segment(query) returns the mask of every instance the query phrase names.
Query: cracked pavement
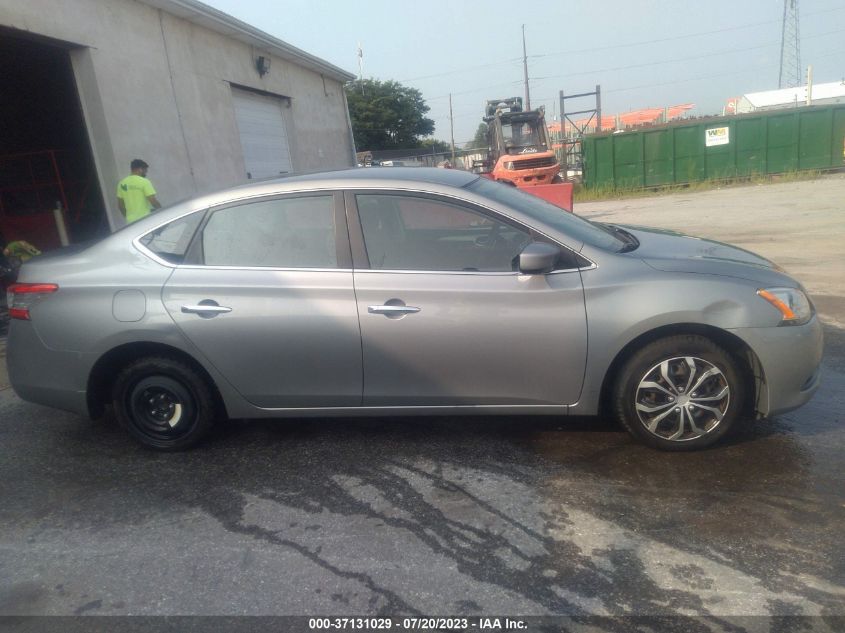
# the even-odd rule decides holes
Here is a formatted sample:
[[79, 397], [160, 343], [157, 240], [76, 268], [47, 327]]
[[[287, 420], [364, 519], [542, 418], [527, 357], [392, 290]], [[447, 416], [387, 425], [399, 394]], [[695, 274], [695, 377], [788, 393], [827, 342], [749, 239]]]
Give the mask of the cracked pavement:
[[206, 444], [186, 454], [160, 455], [137, 448], [113, 423], [88, 421], [21, 402], [8, 390], [0, 392], [0, 534], [0, 614], [357, 614], [782, 615], [845, 615], [845, 483], [840, 454], [845, 375], [829, 366], [822, 392], [805, 408], [775, 420], [753, 423], [717, 449], [691, 454], [663, 454], [635, 444], [624, 432], [600, 420], [551, 420], [543, 418], [277, 421], [235, 422], [220, 427]]

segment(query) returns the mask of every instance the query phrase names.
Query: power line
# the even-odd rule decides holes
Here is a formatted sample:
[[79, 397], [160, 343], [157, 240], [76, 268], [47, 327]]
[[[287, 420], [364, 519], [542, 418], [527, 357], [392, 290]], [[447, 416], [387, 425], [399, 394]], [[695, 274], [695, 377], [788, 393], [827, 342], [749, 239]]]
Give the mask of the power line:
[[[694, 56], [651, 62], [583, 71], [552, 76], [535, 77], [534, 81], [550, 80], [623, 70], [638, 68], [644, 68], [700, 59], [700, 55]], [[491, 93], [494, 89], [512, 87], [522, 84], [519, 80], [499, 84], [489, 85], [475, 89], [452, 93], [452, 97], [478, 93]], [[723, 55], [760, 49], [778, 45], [779, 41], [750, 47], [726, 49], [709, 53], [710, 56]], [[814, 38], [843, 33], [845, 29], [838, 29], [810, 35], [807, 37]], [[440, 99], [447, 99], [449, 94], [432, 97], [426, 97], [426, 101], [434, 101]]]
[[[740, 30], [781, 22], [781, 20], [768, 20], [766, 21], [719, 29], [657, 39], [644, 40], [623, 44], [616, 44], [599, 47], [594, 47], [534, 55], [529, 57], [537, 58], [561, 55], [569, 55], [578, 53], [591, 52], [651, 44], [682, 40], [686, 40], [692, 37], [696, 37]], [[805, 17], [839, 11], [845, 10], [845, 7], [837, 7], [835, 8], [813, 12], [805, 14]]]
[[[521, 85], [523, 80], [518, 80], [500, 84], [490, 85], [489, 84], [479, 88], [465, 91], [452, 93], [452, 96], [466, 95], [481, 92], [489, 93], [495, 88], [502, 88], [515, 85]], [[439, 99], [448, 98], [448, 94], [434, 97], [430, 97], [426, 98], [426, 101], [430, 101]]]
[[[636, 86], [629, 86], [622, 88], [612, 88], [608, 90], [602, 90], [602, 94], [618, 92], [627, 92], [633, 90], [643, 90], [647, 88], [657, 88], [663, 86], [670, 86], [676, 84], [689, 83], [697, 81], [704, 81], [727, 76], [740, 75], [760, 70], [769, 70], [774, 66], [774, 62], [762, 65], [750, 67], [730, 72], [722, 72], [710, 75], [704, 75], [696, 77], [689, 77], [685, 79], [674, 79], [674, 80]], [[845, 50], [839, 50], [827, 53], [823, 55], [816, 55], [814, 59], [820, 59], [845, 54]], [[554, 97], [541, 98], [534, 100], [549, 102], [554, 101]], [[457, 118], [469, 118], [473, 114], [468, 114], [462, 117], [454, 117]]]
[[[691, 57], [676, 58], [655, 62], [650, 62], [592, 70], [569, 73], [562, 75], [539, 77], [534, 78], [535, 81], [541, 80], [558, 79], [565, 77], [569, 77], [621, 70], [626, 70], [674, 63], [702, 59], [701, 55], [689, 56]], [[719, 51], [708, 52], [708, 57], [711, 56], [745, 52], [769, 47], [778, 45], [781, 43], [777, 41], [750, 47], [727, 49]], [[839, 34], [845, 32], [845, 28], [837, 30], [813, 35], [810, 37], [820, 37], [833, 34]]]
[[[602, 90], [603, 94], [620, 92], [659, 87], [670, 85], [700, 81], [726, 76], [740, 75], [760, 70], [769, 70], [774, 66], [774, 62], [733, 71], [721, 72], [715, 74], [668, 81], [657, 83]], [[816, 55], [813, 59], [821, 59], [845, 54], [845, 49], [828, 52], [822, 55]], [[535, 97], [535, 101], [548, 102], [553, 102], [556, 97], [540, 98]], [[464, 119], [476, 115], [467, 111], [467, 115], [455, 116], [455, 119]], [[434, 121], [442, 120], [442, 117], [436, 117]]]
[[[689, 56], [691, 57], [676, 58], [662, 61], [628, 65], [570, 73], [562, 75], [539, 77], [533, 78], [536, 80], [546, 80], [555, 79], [615, 71], [656, 66], [686, 61], [703, 59], [701, 55]], [[708, 53], [708, 56], [742, 52], [775, 46], [779, 42], [772, 42], [762, 45], [737, 49], [729, 49], [716, 52]]]
[[[608, 93], [623, 92], [664, 86], [706, 80], [726, 76], [739, 75], [759, 70], [770, 69], [774, 66], [773, 62], [763, 65], [751, 67], [734, 71], [722, 72], [710, 75], [667, 81], [658, 83], [602, 90], [603, 94]], [[813, 59], [822, 59], [828, 57], [841, 55], [845, 54], [845, 49], [826, 53], [822, 55], [816, 55]], [[551, 100], [547, 98], [541, 100], [546, 101]]]
[[[644, 40], [620, 44], [611, 45], [537, 54], [528, 56], [529, 60], [556, 56], [599, 51], [673, 41], [686, 40], [693, 37], [697, 37], [728, 32], [772, 24], [782, 22], [776, 19], [719, 29], [657, 39]], [[400, 82], [408, 82], [441, 77], [494, 67], [499, 67], [503, 64], [517, 63], [522, 61], [521, 56], [497, 62], [461, 68], [434, 74], [401, 80]], [[829, 9], [804, 13], [805, 18], [816, 15], [820, 15], [845, 10], [845, 7], [836, 7]]]
[[401, 83], [424, 80], [434, 78], [438, 78], [451, 75], [494, 67], [500, 67], [505, 64], [517, 63], [522, 61], [522, 58], [511, 58], [511, 59], [469, 67], [449, 71], [430, 75], [423, 76], [400, 80]]
[[[745, 74], [759, 70], [770, 70], [773, 65], [767, 64], [734, 71], [722, 72], [710, 75], [694, 77], [643, 85], [625, 87], [605, 90], [605, 93], [612, 93], [646, 89], [676, 84], [708, 80], [720, 77]], [[548, 80], [564, 77], [585, 75], [612, 71], [663, 65], [676, 62], [688, 61], [701, 58], [701, 56], [676, 59], [572, 73], [558, 76], [538, 77], [534, 80]], [[771, 20], [753, 24], [749, 24], [675, 37], [644, 41], [642, 44], [655, 43], [748, 28], [755, 26], [776, 23], [780, 20]], [[489, 94], [494, 88], [517, 86], [521, 81], [514, 81], [506, 83], [453, 93], [454, 96], [485, 92]], [[722, 50], [707, 54], [712, 56], [762, 49], [779, 43], [773, 42], [756, 46]], [[845, 32], [843, 29], [814, 34], [806, 34], [802, 37], [804, 41]], [[825, 14], [845, 10], [845, 6], [808, 13], [803, 16]], [[634, 43], [587, 49], [582, 49], [583, 52], [638, 45]], [[843, 54], [844, 51], [836, 51], [820, 55], [813, 55], [814, 60]], [[477, 116], [475, 112], [460, 113], [455, 114], [454, 119], [466, 119]], [[457, 74], [462, 70], [455, 70], [428, 77], [432, 77]], [[530, 56], [535, 58], [553, 56], [554, 52]], [[448, 98], [448, 94], [427, 99], [429, 100]], [[556, 103], [555, 97], [541, 100], [541, 101]], [[504, 63], [513, 63], [520, 60], [513, 58]], [[494, 66], [497, 64], [485, 64], [484, 67]], [[436, 121], [442, 120], [435, 117]]]

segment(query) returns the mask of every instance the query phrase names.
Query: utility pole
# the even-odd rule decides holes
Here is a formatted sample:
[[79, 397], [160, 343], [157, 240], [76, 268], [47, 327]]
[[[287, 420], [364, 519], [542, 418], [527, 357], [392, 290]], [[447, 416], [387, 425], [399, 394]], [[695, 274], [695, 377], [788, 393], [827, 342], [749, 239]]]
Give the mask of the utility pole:
[[596, 113], [597, 125], [596, 129], [600, 134], [602, 131], [602, 120], [601, 97], [601, 90], [600, 85], [596, 85]]
[[359, 84], [361, 91], [362, 96], [364, 95], [363, 80], [363, 52], [362, 47], [360, 41], [357, 48], [357, 52], [359, 71]]
[[454, 131], [453, 119], [452, 102], [452, 96], [450, 92], [449, 97], [450, 126], [451, 138], [451, 163], [454, 168], [455, 161], [455, 154]]
[[812, 96], [813, 78], [812, 65], [809, 65], [807, 71], [807, 90], [806, 105], [812, 105]]
[[525, 26], [523, 23], [522, 28], [523, 57], [524, 73], [525, 95], [525, 110], [531, 110], [530, 99], [530, 94], [528, 74], [526, 45], [525, 34]]

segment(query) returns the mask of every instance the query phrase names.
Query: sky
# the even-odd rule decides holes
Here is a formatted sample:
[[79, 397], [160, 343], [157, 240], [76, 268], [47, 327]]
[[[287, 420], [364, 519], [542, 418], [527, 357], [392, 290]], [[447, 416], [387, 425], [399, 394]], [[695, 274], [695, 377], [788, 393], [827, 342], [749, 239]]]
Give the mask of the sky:
[[[784, 0], [583, 0], [491, 1], [459, 0], [344, 0], [203, 0], [210, 5], [358, 76], [358, 44], [363, 49], [363, 77], [395, 81], [421, 90], [435, 124], [434, 138], [450, 142], [449, 96], [451, 92], [455, 143], [462, 146], [471, 140], [481, 120], [485, 100], [524, 95], [522, 29], [524, 24], [532, 108], [544, 105], [550, 122], [559, 112], [559, 90], [569, 94], [592, 92], [601, 84], [603, 115], [643, 108], [696, 103], [692, 115], [720, 114], [729, 97], [778, 88]], [[800, 57], [803, 70], [812, 64], [814, 84], [845, 80], [845, 0], [798, 0], [800, 7]], [[594, 108], [595, 101], [567, 101], [566, 111]]]

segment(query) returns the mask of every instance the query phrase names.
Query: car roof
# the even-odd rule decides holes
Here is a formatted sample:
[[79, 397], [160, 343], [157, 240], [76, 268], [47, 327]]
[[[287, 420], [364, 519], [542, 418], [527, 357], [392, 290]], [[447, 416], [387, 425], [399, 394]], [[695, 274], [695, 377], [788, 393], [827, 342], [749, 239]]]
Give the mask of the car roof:
[[187, 211], [193, 211], [252, 197], [297, 191], [355, 189], [437, 190], [446, 187], [462, 188], [479, 179], [478, 175], [458, 170], [438, 168], [404, 167], [378, 167], [374, 168], [349, 168], [336, 170], [297, 174], [253, 181], [181, 200], [129, 226], [142, 232], [183, 215]]
[[242, 190], [254, 187], [264, 188], [268, 185], [289, 185], [302, 184], [341, 187], [345, 185], [357, 187], [368, 186], [381, 187], [394, 185], [400, 182], [423, 183], [456, 187], [463, 187], [479, 178], [477, 174], [451, 169], [416, 167], [370, 167], [366, 168], [352, 168], [296, 174], [261, 180], [234, 187], [233, 190]]

